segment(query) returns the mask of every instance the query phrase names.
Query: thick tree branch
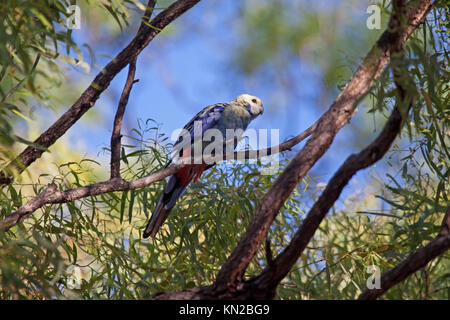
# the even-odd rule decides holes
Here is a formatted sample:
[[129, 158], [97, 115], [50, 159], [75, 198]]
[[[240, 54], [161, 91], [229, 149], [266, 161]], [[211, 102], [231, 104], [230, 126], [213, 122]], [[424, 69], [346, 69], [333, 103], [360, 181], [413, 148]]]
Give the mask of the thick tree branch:
[[[390, 20], [389, 29], [385, 31], [376, 44], [368, 54], [361, 65], [326, 113], [320, 118], [316, 129], [303, 149], [297, 154], [264, 197], [245, 233], [235, 249], [219, 272], [215, 284], [215, 290], [219, 292], [229, 290], [241, 283], [242, 277], [248, 265], [265, 238], [269, 228], [285, 201], [310, 169], [329, 147], [339, 131], [349, 120], [355, 112], [355, 106], [369, 90], [373, 82], [381, 73], [389, 61], [392, 54], [399, 51], [409, 36], [424, 20], [432, 5], [432, 0], [412, 1], [405, 16], [401, 16], [400, 10], [393, 14]], [[403, 20], [407, 23], [399, 23]]]
[[392, 113], [384, 128], [376, 140], [358, 154], [349, 156], [332, 178], [327, 185], [321, 196], [309, 211], [301, 226], [294, 236], [290, 243], [284, 250], [264, 272], [254, 282], [259, 286], [275, 288], [278, 284], [287, 274], [303, 252], [329, 210], [334, 204], [349, 181], [360, 170], [366, 168], [382, 158], [389, 148], [401, 129], [402, 118], [397, 106]]
[[[270, 266], [259, 276], [249, 281], [243, 282], [241, 278], [248, 264], [261, 244], [272, 221], [284, 202], [295, 187], [313, 164], [328, 148], [337, 132], [351, 117], [354, 112], [354, 105], [361, 99], [389, 61], [392, 54], [400, 50], [410, 34], [421, 24], [432, 7], [432, 1], [412, 1], [407, 11], [404, 10], [402, 1], [396, 1], [395, 5], [396, 13], [391, 17], [389, 30], [385, 31], [376, 45], [369, 53], [361, 66], [324, 116], [319, 119], [319, 124], [313, 135], [304, 148], [300, 151], [263, 200], [247, 230], [237, 247], [223, 266], [218, 275], [216, 281], [212, 286], [156, 295], [154, 299], [224, 299], [273, 298], [278, 279], [274, 280], [273, 276], [276, 272], [269, 276], [277, 267]], [[366, 166], [380, 158], [387, 150], [392, 142], [379, 138], [360, 154], [361, 158], [360, 167]], [[394, 139], [401, 125], [401, 114], [396, 107], [382, 134], [389, 140]], [[358, 156], [351, 156], [341, 169], [347, 171], [339, 182], [343, 183], [347, 174], [353, 175], [352, 168], [348, 168], [349, 164], [358, 161]], [[284, 255], [280, 255], [272, 264], [277, 263], [278, 268], [282, 265], [281, 260], [298, 259], [288, 256], [296, 250], [289, 249]], [[322, 198], [321, 203], [316, 206], [329, 206], [328, 200]], [[404, 91], [399, 87], [399, 95], [404, 95]], [[379, 142], [381, 149], [374, 148]], [[406, 25], [400, 22], [404, 20]], [[401, 17], [404, 12], [405, 16]]]
[[[307, 215], [301, 226], [294, 236], [290, 243], [268, 268], [262, 272], [258, 279], [254, 281], [258, 286], [271, 287], [275, 288], [278, 284], [287, 274], [303, 252], [307, 245], [314, 235], [320, 224], [343, 190], [350, 180], [359, 170], [364, 169], [375, 163], [383, 157], [389, 149], [391, 145], [400, 132], [402, 125], [402, 114], [406, 116], [412, 105], [413, 98], [407, 95], [405, 87], [408, 78], [403, 76], [404, 72], [397, 67], [393, 67], [394, 77], [398, 95], [395, 108], [381, 132], [375, 140], [358, 154], [349, 156], [343, 164], [330, 180], [322, 194], [310, 210]], [[403, 55], [398, 56], [401, 60]]]
[[436, 238], [427, 245], [419, 249], [408, 257], [408, 258], [387, 273], [383, 274], [380, 280], [381, 288], [379, 289], [366, 289], [359, 297], [360, 300], [373, 300], [378, 298], [391, 288], [425, 266], [437, 257], [441, 255], [446, 251], [450, 249], [450, 207], [448, 207], [442, 223], [440, 231]]
[[151, 26], [140, 27], [136, 36], [115, 58], [110, 61], [78, 99], [54, 124], [37, 138], [33, 143], [43, 147], [39, 149], [29, 145], [4, 171], [0, 173], [0, 185], [10, 183], [12, 180], [11, 172], [16, 171], [20, 173], [41, 156], [45, 149], [52, 145], [77, 121], [93, 106], [100, 95], [109, 85], [113, 78], [137, 56], [154, 38], [158, 33], [170, 23], [199, 2], [201, 0], [178, 0], [171, 5], [165, 10], [157, 15], [150, 23]]

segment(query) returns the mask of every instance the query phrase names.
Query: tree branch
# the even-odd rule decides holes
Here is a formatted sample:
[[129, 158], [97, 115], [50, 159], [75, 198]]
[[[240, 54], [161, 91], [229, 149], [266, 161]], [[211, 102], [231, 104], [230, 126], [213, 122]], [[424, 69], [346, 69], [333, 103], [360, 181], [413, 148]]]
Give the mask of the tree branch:
[[[391, 16], [389, 27], [383, 34], [376, 44], [368, 54], [361, 65], [326, 113], [320, 118], [316, 129], [303, 149], [298, 153], [279, 177], [265, 196], [262, 201], [240, 242], [222, 267], [217, 276], [214, 289], [219, 292], [233, 289], [239, 284], [248, 265], [262, 243], [272, 223], [285, 201], [310, 169], [329, 147], [339, 131], [349, 120], [356, 111], [355, 106], [369, 90], [373, 82], [381, 73], [389, 61], [392, 54], [399, 51], [409, 36], [424, 20], [432, 5], [432, 0], [413, 1], [404, 18], [398, 11]], [[406, 23], [399, 23], [403, 18]]]
[[111, 139], [111, 146], [110, 175], [111, 179], [120, 177], [121, 139], [121, 130], [122, 122], [126, 106], [128, 102], [129, 96], [133, 85], [135, 81], [134, 78], [135, 77], [136, 65], [137, 56], [129, 63], [129, 70], [126, 82], [120, 98], [114, 121], [112, 134]]
[[[29, 216], [38, 209], [47, 204], [65, 203], [86, 197], [116, 191], [123, 191], [142, 188], [147, 186], [152, 183], [159, 181], [171, 175], [180, 169], [189, 164], [189, 159], [184, 158], [164, 169], [158, 172], [143, 178], [128, 182], [122, 179], [118, 176], [111, 177], [110, 180], [82, 187], [61, 191], [54, 195], [45, 190], [36, 196], [25, 205], [21, 207], [0, 222], [0, 231], [6, 231]], [[316, 123], [295, 137], [274, 148], [279, 152], [286, 151], [293, 147], [297, 143], [299, 143], [314, 130]], [[239, 157], [245, 154], [246, 159], [261, 157], [267, 154], [274, 154], [269, 148], [255, 151], [239, 151], [230, 156], [225, 155], [224, 160], [229, 159], [243, 159]], [[208, 160], [208, 157], [203, 157], [203, 160]], [[119, 152], [120, 150], [120, 141], [119, 143]], [[193, 160], [196, 161], [195, 157]]]
[[27, 214], [33, 212], [42, 207], [46, 203], [46, 199], [50, 196], [55, 192], [57, 188], [56, 184], [52, 183], [47, 187], [37, 196], [32, 199], [27, 203], [12, 214], [0, 222], [0, 231], [5, 231], [14, 225], [22, 221], [26, 218]]
[[380, 289], [367, 289], [359, 296], [358, 300], [373, 300], [378, 298], [391, 288], [425, 266], [437, 257], [441, 255], [446, 251], [450, 249], [450, 207], [448, 207], [444, 216], [439, 234], [427, 245], [419, 249], [411, 255], [405, 260], [387, 273], [383, 274], [380, 281], [381, 287]]
[[138, 34], [140, 32], [147, 27], [148, 27], [148, 21], [152, 15], [156, 4], [156, 0], [149, 0], [143, 17], [142, 20], [142, 21], [138, 30]]
[[381, 159], [388, 150], [401, 129], [402, 118], [399, 110], [396, 106], [391, 115], [384, 128], [376, 140], [358, 154], [349, 156], [344, 163], [330, 180], [325, 189], [317, 201], [309, 211], [301, 226], [297, 231], [289, 244], [267, 269], [262, 272], [258, 279], [254, 280], [258, 287], [271, 287], [275, 288], [278, 284], [287, 274], [303, 252], [329, 210], [334, 204], [349, 181], [360, 170], [366, 168]]
[[60, 191], [56, 191], [56, 185], [52, 184], [47, 188], [17, 210], [12, 213], [0, 222], [0, 231], [6, 231], [32, 214], [38, 209], [47, 204], [52, 204], [65, 203], [90, 196], [93, 196], [106, 193], [118, 191], [132, 190], [145, 187], [152, 183], [159, 181], [173, 174], [178, 170], [187, 165], [182, 162], [177, 164], [173, 164], [168, 167], [148, 176], [131, 181], [126, 181], [120, 178], [116, 178], [86, 186]]
[[276, 146], [258, 150], [248, 150], [235, 152], [233, 156], [229, 156], [225, 155], [225, 159], [249, 159], [260, 158], [266, 156], [268, 156], [285, 151], [290, 150], [295, 146], [311, 135], [316, 129], [318, 125], [319, 120], [312, 125], [304, 131], [292, 138]]
[[[239, 281], [236, 286], [230, 286], [225, 290], [215, 284], [211, 286], [178, 292], [170, 292], [155, 296], [155, 299], [196, 299], [272, 299], [279, 283], [289, 272], [300, 256], [329, 210], [338, 198], [346, 185], [356, 172], [378, 161], [387, 151], [397, 135], [400, 131], [402, 121], [400, 113], [396, 107], [379, 136], [371, 144], [356, 155], [349, 156], [327, 185], [320, 197], [308, 213], [305, 219], [288, 246], [273, 260], [268, 258], [268, 266], [257, 276], [246, 282]], [[267, 247], [271, 243], [266, 242], [265, 250], [267, 256]]]
[[[129, 66], [129, 70], [126, 82], [120, 98], [114, 121], [111, 139], [111, 152], [110, 173], [111, 179], [120, 177], [120, 165], [121, 133], [122, 122], [125, 110], [133, 84], [137, 81], [134, 80], [135, 75], [137, 58], [139, 56], [135, 56], [130, 62]], [[154, 9], [156, 2], [155, 0], [149, 0], [145, 13], [139, 28], [138, 33], [142, 32]]]
[[[93, 106], [100, 95], [109, 85], [113, 78], [138, 55], [154, 38], [158, 33], [170, 23], [199, 2], [201, 0], [178, 0], [171, 5], [165, 10], [157, 15], [150, 23], [151, 26], [140, 27], [138, 33], [126, 47], [113, 59], [104, 68], [95, 78], [89, 87], [85, 90], [74, 104], [48, 129], [37, 138], [34, 143], [46, 149], [52, 145], [77, 121]], [[12, 180], [11, 172], [16, 170], [19, 174], [43, 154], [43, 150], [29, 145], [15, 160], [10, 163], [4, 171], [0, 173], [0, 185], [10, 183]]]
[[[370, 87], [374, 79], [378, 77], [390, 59], [391, 54], [399, 51], [411, 33], [424, 21], [426, 16], [433, 6], [432, 1], [410, 1], [408, 11], [399, 5], [405, 2], [396, 1], [395, 13], [391, 17], [389, 28], [384, 33], [366, 57], [363, 63], [327, 112], [319, 119], [319, 123], [312, 136], [303, 149], [297, 155], [288, 167], [280, 176], [266, 195], [241, 240], [219, 272], [215, 283], [211, 286], [155, 295], [154, 299], [259, 299], [273, 298], [276, 286], [271, 281], [273, 275], [267, 276], [277, 268], [282, 267], [282, 260], [295, 260], [291, 255], [295, 250], [287, 248], [272, 264], [276, 263], [277, 267], [270, 266], [259, 276], [249, 281], [243, 282], [241, 278], [246, 268], [264, 239], [270, 226], [281, 206], [295, 187], [321, 155], [325, 152], [339, 130], [351, 117], [355, 111], [354, 106], [364, 95]], [[355, 163], [363, 168], [381, 157], [387, 150], [398, 132], [401, 122], [401, 113], [395, 108], [382, 133], [372, 144], [358, 155], [351, 156], [338, 171], [345, 173], [340, 177], [334, 176], [335, 180], [329, 183], [327, 192], [334, 194], [330, 189], [334, 182], [344, 183], [346, 175], [353, 175], [350, 164]], [[330, 205], [324, 196], [325, 190], [320, 200], [316, 203], [316, 209], [320, 206], [326, 207]], [[405, 91], [398, 87], [399, 95], [403, 95]], [[303, 237], [297, 232], [298, 241]], [[405, 24], [399, 22], [404, 20]], [[262, 287], [267, 284], [271, 286]]]
[[[128, 182], [120, 178], [120, 131], [121, 121], [126, 104], [124, 96], [129, 95], [134, 77], [134, 72], [135, 66], [131, 66], [125, 87], [120, 100], [114, 123], [113, 134], [111, 140], [111, 176], [110, 180], [78, 188], [65, 190], [64, 195], [60, 193], [49, 197], [48, 192], [43, 195], [39, 194], [28, 203], [12, 213], [2, 221], [0, 221], [0, 231], [6, 231], [23, 220], [44, 205], [54, 203], [63, 203], [94, 195], [117, 191], [123, 191], [145, 187], [152, 183], [159, 181], [171, 175], [188, 164], [189, 159], [183, 158], [174, 163], [168, 167], [156, 173], [134, 181]], [[295, 137], [288, 140], [275, 147], [257, 150], [238, 151], [231, 154], [225, 154], [223, 160], [238, 159], [250, 159], [257, 158], [289, 150], [297, 144], [301, 142], [313, 132], [317, 126], [317, 122]], [[209, 161], [211, 158], [202, 156], [202, 161]], [[197, 159], [193, 158], [195, 164]]]
[[[364, 169], [375, 163], [383, 157], [389, 149], [395, 139], [400, 133], [402, 125], [402, 114], [406, 117], [412, 106], [413, 97], [407, 95], [405, 87], [409, 79], [405, 74], [407, 73], [394, 66], [392, 67], [394, 75], [394, 80], [397, 90], [397, 96], [396, 105], [392, 113], [380, 134], [372, 143], [357, 154], [349, 156], [343, 164], [330, 180], [322, 194], [310, 210], [302, 224], [295, 234], [289, 245], [285, 249], [266, 270], [264, 270], [255, 282], [266, 287], [276, 287], [280, 281], [284, 278], [301, 255], [326, 215], [350, 180], [359, 170]], [[397, 59], [404, 59], [401, 53]]]
[[[242, 277], [248, 265], [265, 238], [270, 226], [284, 202], [313, 165], [326, 151], [339, 131], [350, 119], [356, 111], [355, 106], [369, 90], [373, 82], [380, 74], [390, 59], [392, 54], [400, 50], [410, 34], [422, 23], [432, 6], [431, 0], [410, 1], [411, 6], [405, 11], [398, 7], [395, 14], [391, 17], [389, 30], [385, 31], [341, 93], [323, 116], [312, 126], [294, 138], [280, 144], [280, 151], [289, 149], [307, 137], [312, 135], [305, 146], [294, 158], [263, 199], [244, 235], [234, 251], [220, 270], [215, 283], [211, 286], [158, 295], [156, 299], [175, 298], [181, 299], [216, 298], [272, 298], [276, 286], [290, 269], [297, 259], [302, 250], [303, 243], [311, 238], [323, 218], [351, 177], [359, 170], [366, 167], [380, 159], [388, 149], [401, 127], [401, 114], [396, 106], [383, 130], [375, 141], [357, 155], [350, 156], [333, 177], [322, 195], [310, 211], [302, 226], [297, 232], [288, 247], [258, 276], [247, 282], [242, 282]], [[38, 195], [0, 222], [0, 231], [6, 231], [46, 204], [64, 203], [85, 197], [116, 191], [132, 190], [143, 187], [167, 177], [187, 164], [177, 163], [146, 177], [128, 182], [119, 178], [115, 178], [88, 186], [61, 191], [56, 190], [57, 186], [52, 184]], [[271, 154], [270, 148], [257, 151], [244, 151], [246, 159]], [[447, 239], [450, 226], [440, 228], [443, 238]], [[138, 42], [137, 47], [143, 49], [146, 45], [141, 42], [148, 38], [143, 36]], [[107, 69], [109, 65], [104, 69], [107, 74], [114, 71], [117, 65]], [[86, 100], [93, 103], [98, 97], [102, 90], [98, 89], [94, 100]], [[405, 24], [401, 23], [401, 10], [405, 13]], [[180, 1], [176, 2], [191, 3], [191, 7], [199, 1]], [[127, 63], [132, 62], [139, 52], [130, 57]], [[450, 221], [447, 210], [445, 221]], [[113, 77], [104, 83], [108, 85]], [[311, 229], [306, 228], [309, 222]], [[404, 2], [396, 0], [397, 4]], [[331, 198], [327, 199], [326, 192]], [[238, 157], [238, 152], [233, 157]]]

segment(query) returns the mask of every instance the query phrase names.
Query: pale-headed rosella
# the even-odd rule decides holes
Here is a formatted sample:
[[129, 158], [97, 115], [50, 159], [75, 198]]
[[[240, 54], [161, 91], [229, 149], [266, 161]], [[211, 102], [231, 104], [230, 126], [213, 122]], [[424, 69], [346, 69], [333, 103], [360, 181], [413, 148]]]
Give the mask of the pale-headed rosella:
[[[187, 149], [185, 140], [183, 149], [178, 156], [182, 158], [185, 157], [193, 157], [189, 149], [193, 147], [194, 141], [194, 132], [203, 136], [208, 129], [218, 129], [225, 138], [228, 128], [240, 132], [245, 131], [252, 120], [263, 113], [263, 104], [259, 98], [246, 94], [242, 94], [234, 100], [230, 102], [211, 105], [206, 107], [187, 123], [184, 129], [188, 134]], [[177, 200], [184, 192], [191, 181], [195, 183], [202, 173], [214, 165], [203, 162], [197, 163], [195, 162], [183, 167], [170, 177], [146, 227], [143, 234], [144, 239], [150, 236], [155, 237], [159, 229], [168, 216], [175, 205]], [[181, 135], [174, 146], [175, 150], [182, 143]], [[200, 147], [204, 149], [207, 144], [203, 142]], [[233, 141], [233, 150], [236, 146], [236, 141]], [[197, 131], [200, 124], [201, 126], [200, 131]]]

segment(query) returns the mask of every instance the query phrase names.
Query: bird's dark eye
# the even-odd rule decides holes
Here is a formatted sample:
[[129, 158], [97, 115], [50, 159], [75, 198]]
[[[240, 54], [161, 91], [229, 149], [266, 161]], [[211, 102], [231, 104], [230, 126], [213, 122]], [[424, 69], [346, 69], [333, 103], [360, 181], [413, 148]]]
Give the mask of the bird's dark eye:
[[252, 99], [253, 104], [254, 103], [257, 103], [257, 100], [256, 99]]

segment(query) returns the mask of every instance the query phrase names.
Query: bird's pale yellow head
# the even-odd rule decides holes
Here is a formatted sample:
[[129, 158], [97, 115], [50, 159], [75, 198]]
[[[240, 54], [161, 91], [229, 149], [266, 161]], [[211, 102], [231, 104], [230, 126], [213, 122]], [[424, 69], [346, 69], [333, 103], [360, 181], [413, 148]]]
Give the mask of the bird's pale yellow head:
[[252, 117], [253, 118], [255, 118], [260, 115], [263, 114], [264, 110], [262, 101], [258, 98], [258, 97], [247, 94], [242, 94], [236, 98], [235, 101], [243, 105], [248, 111]]

